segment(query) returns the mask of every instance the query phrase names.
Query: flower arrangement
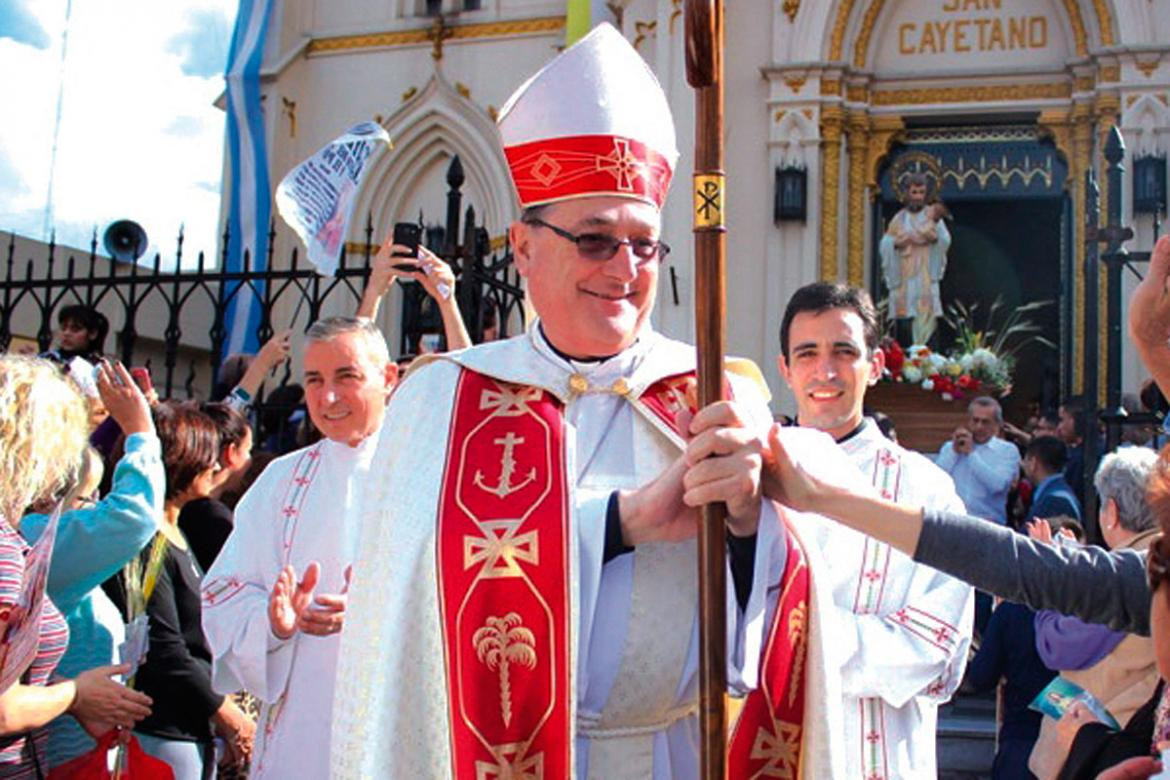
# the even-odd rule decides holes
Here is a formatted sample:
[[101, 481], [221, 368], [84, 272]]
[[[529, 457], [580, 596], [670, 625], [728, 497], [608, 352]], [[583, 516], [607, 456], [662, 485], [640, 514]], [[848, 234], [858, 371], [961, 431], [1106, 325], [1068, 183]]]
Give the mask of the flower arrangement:
[[1037, 344], [1055, 349], [1054, 343], [1041, 335], [1041, 326], [1029, 320], [1026, 315], [1048, 306], [1051, 302], [1034, 302], [1015, 308], [997, 325], [996, 320], [1003, 303], [998, 298], [990, 308], [981, 329], [976, 326], [978, 305], [967, 306], [960, 302], [953, 302], [942, 317], [955, 334], [955, 342], [948, 352], [935, 351], [923, 343], [904, 348], [893, 338], [884, 338], [880, 346], [885, 356], [886, 376], [891, 381], [917, 384], [949, 401], [979, 395], [1005, 396], [1010, 392], [1012, 372], [1018, 351], [1028, 344]]

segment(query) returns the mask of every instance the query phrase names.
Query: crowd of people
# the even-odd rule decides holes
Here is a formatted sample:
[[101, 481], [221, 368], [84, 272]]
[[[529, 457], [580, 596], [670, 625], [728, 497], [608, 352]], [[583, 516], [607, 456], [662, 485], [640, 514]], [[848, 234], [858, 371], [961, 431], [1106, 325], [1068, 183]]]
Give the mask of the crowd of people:
[[[650, 324], [665, 245], [660, 214], [677, 154], [668, 104], [653, 76], [620, 33], [601, 26], [523, 85], [500, 113], [500, 129], [522, 209], [509, 239], [537, 319], [523, 336], [472, 347], [454, 302], [455, 277], [439, 257], [386, 242], [379, 251], [358, 312], [311, 323], [302, 339], [278, 332], [256, 355], [225, 360], [212, 401], [157, 399], [139, 374], [101, 356], [109, 324], [86, 306], [62, 309], [57, 350], [41, 357], [0, 356], [0, 732], [0, 777], [48, 777], [115, 745], [111, 762], [140, 749], [181, 780], [247, 773], [254, 777], [530, 777], [683, 778], [698, 777], [698, 599], [694, 564], [698, 506], [727, 505], [727, 680], [743, 705], [727, 741], [730, 777], [934, 778], [937, 708], [961, 688], [1005, 690], [995, 777], [1151, 778], [1170, 739], [1170, 454], [1136, 439], [1101, 459], [1093, 478], [1098, 517], [1085, 518], [1083, 438], [1098, 434], [1073, 399], [1017, 430], [992, 397], [973, 400], [965, 423], [936, 455], [909, 451], [891, 438], [889, 422], [865, 415], [866, 393], [884, 371], [879, 315], [866, 291], [835, 283], [808, 284], [786, 302], [776, 367], [796, 401], [792, 425], [774, 424], [761, 372], [728, 362], [726, 400], [697, 409], [694, 348], [655, 333]], [[442, 312], [449, 352], [417, 360], [404, 379], [372, 317], [395, 276], [418, 280]], [[1132, 340], [1158, 388], [1170, 391], [1170, 238], [1162, 238], [1128, 308]], [[267, 377], [292, 357], [301, 370], [267, 420], [252, 407]], [[623, 177], [594, 163], [617, 139], [640, 174]], [[1031, 709], [1045, 696], [1065, 703], [1054, 718]], [[551, 160], [566, 170], [562, 178], [534, 174]], [[1058, 676], [1080, 694], [1048, 696]], [[564, 102], [606, 108], [585, 117]], [[975, 588], [988, 595], [977, 619]]]

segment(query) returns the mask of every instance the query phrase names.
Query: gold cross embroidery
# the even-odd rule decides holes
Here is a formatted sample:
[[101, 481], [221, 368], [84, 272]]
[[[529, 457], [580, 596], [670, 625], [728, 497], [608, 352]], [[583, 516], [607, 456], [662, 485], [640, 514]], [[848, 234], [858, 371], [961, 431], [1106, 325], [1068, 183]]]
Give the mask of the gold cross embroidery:
[[796, 777], [797, 757], [800, 745], [801, 726], [781, 721], [773, 721], [777, 729], [776, 735], [761, 727], [757, 732], [750, 756], [754, 760], [763, 760], [767, 763], [756, 776], [784, 778], [786, 780]]
[[629, 150], [629, 141], [625, 139], [614, 139], [614, 150], [610, 155], [596, 158], [596, 170], [607, 172], [613, 175], [617, 183], [617, 188], [621, 191], [633, 191], [635, 178], [646, 178], [645, 164], [634, 154]]
[[497, 410], [496, 414], [503, 416], [518, 416], [526, 412], [527, 404], [540, 400], [542, 392], [540, 388], [519, 386], [498, 385], [499, 390], [483, 390], [480, 401], [480, 410]]
[[538, 532], [534, 531], [517, 535], [516, 531], [521, 524], [521, 520], [497, 520], [478, 523], [484, 535], [480, 537], [470, 535], [464, 536], [464, 569], [483, 562], [479, 575], [484, 578], [520, 577], [524, 574], [516, 561], [539, 565], [539, 553]]
[[524, 758], [525, 745], [521, 743], [513, 743], [490, 748], [496, 762], [476, 761], [476, 780], [544, 780], [543, 753], [537, 753], [530, 757]]

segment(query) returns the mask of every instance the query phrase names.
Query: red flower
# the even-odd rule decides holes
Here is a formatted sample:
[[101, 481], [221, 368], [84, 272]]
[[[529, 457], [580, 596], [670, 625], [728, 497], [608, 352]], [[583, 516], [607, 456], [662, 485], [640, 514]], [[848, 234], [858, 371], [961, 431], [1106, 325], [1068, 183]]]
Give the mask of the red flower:
[[899, 377], [905, 361], [905, 354], [899, 343], [895, 340], [887, 337], [881, 341], [881, 348], [884, 354], [885, 360], [885, 366], [894, 377]]

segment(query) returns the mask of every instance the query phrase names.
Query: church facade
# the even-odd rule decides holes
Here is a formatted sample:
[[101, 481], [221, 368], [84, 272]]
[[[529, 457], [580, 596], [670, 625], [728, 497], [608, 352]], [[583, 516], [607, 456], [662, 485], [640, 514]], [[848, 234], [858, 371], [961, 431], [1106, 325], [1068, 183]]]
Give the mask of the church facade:
[[[1117, 125], [1125, 141], [1127, 171], [1138, 158], [1165, 181], [1170, 132], [1170, 16], [1162, 0], [725, 0], [728, 266], [728, 351], [757, 360], [777, 395], [776, 410], [789, 410], [774, 365], [783, 306], [796, 287], [821, 278], [865, 285], [880, 299], [885, 293], [877, 245], [912, 173], [925, 174], [950, 211], [951, 249], [942, 287], [943, 302], [1012, 310], [1030, 302], [1051, 301], [1033, 317], [1056, 347], [1023, 355], [1016, 389], [1049, 401], [1085, 388], [1086, 315], [1093, 306], [1098, 313], [1098, 387], [1104, 388], [1108, 360], [1122, 360], [1124, 389], [1134, 390], [1144, 375], [1132, 354], [1106, 355], [1105, 276], [1091, 289], [1085, 272], [1086, 171], [1104, 172], [1103, 147], [1107, 132]], [[351, 125], [373, 118], [388, 129], [395, 146], [374, 161], [354, 214], [371, 216], [378, 241], [398, 221], [441, 222], [446, 210], [445, 171], [456, 154], [465, 170], [464, 198], [499, 245], [516, 214], [504, 159], [495, 136], [494, 117], [509, 93], [564, 45], [566, 3], [543, 0], [284, 0], [273, 7], [261, 76], [272, 182]], [[662, 275], [655, 325], [670, 336], [693, 337], [690, 174], [694, 134], [694, 97], [685, 80], [682, 0], [618, 0], [595, 14], [613, 21], [657, 72], [673, 108], [682, 155], [664, 215], [664, 238], [675, 248]], [[1133, 251], [1151, 247], [1157, 216], [1134, 208], [1129, 179], [1123, 193], [1123, 220], [1134, 229]], [[274, 258], [288, 257], [292, 235], [279, 230]], [[365, 244], [365, 217], [350, 227], [350, 246]], [[398, 314], [392, 300], [382, 322], [393, 341]]]

